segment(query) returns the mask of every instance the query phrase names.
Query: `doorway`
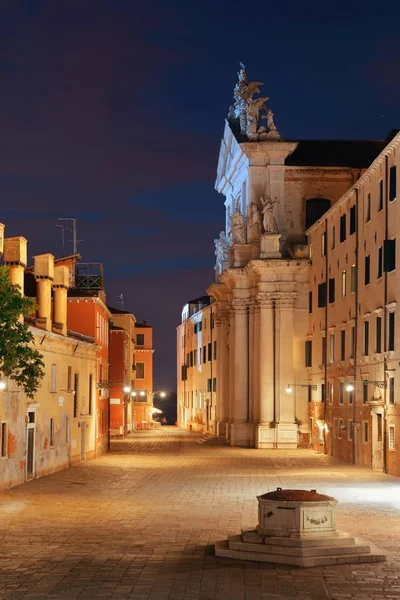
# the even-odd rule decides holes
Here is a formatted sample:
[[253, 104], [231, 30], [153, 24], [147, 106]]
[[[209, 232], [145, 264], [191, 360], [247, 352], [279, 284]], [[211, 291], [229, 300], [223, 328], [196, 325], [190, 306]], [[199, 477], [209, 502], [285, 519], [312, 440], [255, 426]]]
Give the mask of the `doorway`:
[[29, 480], [33, 479], [35, 475], [34, 450], [35, 450], [35, 425], [28, 423], [27, 432], [27, 437], [26, 460], [26, 479]]
[[83, 463], [86, 459], [86, 424], [84, 420], [80, 425], [81, 429], [81, 460]]

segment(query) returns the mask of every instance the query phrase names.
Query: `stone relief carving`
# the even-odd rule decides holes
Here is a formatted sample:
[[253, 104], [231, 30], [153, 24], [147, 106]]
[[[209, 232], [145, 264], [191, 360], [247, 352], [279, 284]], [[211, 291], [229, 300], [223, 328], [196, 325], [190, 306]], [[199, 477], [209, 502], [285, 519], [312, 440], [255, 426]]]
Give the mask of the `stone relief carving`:
[[263, 229], [265, 233], [279, 233], [278, 229], [274, 215], [274, 209], [277, 202], [277, 198], [273, 199], [269, 196], [262, 197], [261, 195], [260, 200], [262, 208], [263, 220]]
[[262, 219], [260, 210], [256, 203], [251, 202], [248, 209], [248, 219], [247, 223], [248, 227], [247, 234], [248, 241], [254, 241], [259, 239], [261, 235], [262, 229]]
[[221, 231], [218, 238], [214, 240], [215, 248], [216, 262], [215, 269], [218, 275], [221, 273], [224, 267], [223, 263], [229, 260], [228, 252], [231, 246], [231, 243], [229, 239], [226, 235], [224, 231]]
[[[274, 122], [272, 111], [265, 104], [269, 99], [268, 97], [254, 98], [255, 95], [260, 93], [260, 88], [264, 82], [248, 82], [246, 69], [244, 64], [240, 63], [241, 68], [238, 74], [238, 81], [235, 86], [233, 94], [234, 100], [234, 104], [230, 107], [228, 115], [228, 121], [233, 125], [238, 126], [241, 135], [245, 136], [250, 140], [261, 140], [272, 139], [279, 140], [280, 136]], [[259, 125], [262, 119], [267, 119], [267, 127]], [[264, 114], [260, 115], [261, 111]]]

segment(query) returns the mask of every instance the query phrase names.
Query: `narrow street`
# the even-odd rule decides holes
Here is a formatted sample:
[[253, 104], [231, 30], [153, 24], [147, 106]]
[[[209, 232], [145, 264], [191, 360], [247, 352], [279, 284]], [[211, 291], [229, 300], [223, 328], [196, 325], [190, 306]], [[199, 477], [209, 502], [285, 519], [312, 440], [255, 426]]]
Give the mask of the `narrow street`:
[[[113, 442], [111, 453], [98, 459], [0, 493], [0, 599], [87, 598], [153, 600], [194, 600], [329, 599], [357, 599], [400, 598], [400, 480], [364, 469], [356, 468], [308, 450], [282, 451], [229, 448], [217, 441], [171, 427], [165, 427], [160, 431], [137, 433], [122, 441]], [[257, 519], [256, 495], [278, 487], [312, 488], [338, 498], [338, 528], [363, 537], [387, 552], [388, 561], [380, 564], [300, 569], [215, 558], [213, 554], [213, 541], [240, 532], [240, 527], [256, 525]]]

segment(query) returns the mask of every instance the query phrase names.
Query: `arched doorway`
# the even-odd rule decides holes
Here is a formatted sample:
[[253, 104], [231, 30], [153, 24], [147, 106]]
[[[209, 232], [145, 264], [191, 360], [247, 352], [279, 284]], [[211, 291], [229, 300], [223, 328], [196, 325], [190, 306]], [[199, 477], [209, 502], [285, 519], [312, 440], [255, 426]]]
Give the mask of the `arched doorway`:
[[331, 201], [325, 198], [313, 198], [306, 201], [306, 221], [305, 226], [306, 230], [314, 224], [317, 220], [321, 218], [326, 211], [331, 207]]

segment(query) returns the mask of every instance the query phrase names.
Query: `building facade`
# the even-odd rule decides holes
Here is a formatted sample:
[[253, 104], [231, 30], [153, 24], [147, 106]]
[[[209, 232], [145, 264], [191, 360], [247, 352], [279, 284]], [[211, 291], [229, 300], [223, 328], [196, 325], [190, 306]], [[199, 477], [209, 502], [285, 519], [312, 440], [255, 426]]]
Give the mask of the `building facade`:
[[153, 399], [154, 395], [153, 384], [153, 356], [154, 352], [153, 343], [153, 327], [146, 321], [142, 321], [135, 324], [135, 373], [134, 388], [132, 393], [135, 429], [146, 429], [152, 426], [153, 418]]
[[400, 133], [386, 146], [369, 168], [337, 203], [307, 231], [311, 256], [309, 302], [309, 325], [305, 345], [304, 358], [308, 379], [317, 389], [310, 394], [310, 426], [313, 448], [325, 447], [326, 452], [350, 462], [385, 471], [396, 476], [400, 475], [399, 404], [399, 325], [396, 315], [400, 286], [396, 273], [398, 246], [396, 240], [400, 223], [400, 210], [398, 204], [397, 172], [400, 162]]
[[[43, 356], [45, 375], [33, 400], [25, 396], [12, 380], [5, 380], [5, 389], [0, 390], [0, 489], [4, 489], [67, 467], [77, 461], [93, 458], [96, 453], [95, 382], [97, 349], [93, 338], [69, 332], [67, 326], [67, 291], [69, 287], [68, 269], [64, 266], [54, 266], [54, 258], [50, 253], [34, 257], [34, 267], [29, 273], [29, 279], [35, 283], [37, 312], [25, 320], [33, 336], [35, 346]], [[24, 294], [27, 254], [27, 241], [22, 236], [4, 239], [4, 263], [9, 267], [11, 282], [19, 286]]]
[[[199, 363], [196, 323], [212, 311], [218, 351], [215, 367], [215, 406], [208, 420], [201, 416], [203, 428], [222, 436], [229, 444], [261, 448], [291, 448], [313, 444], [312, 433], [321, 421], [320, 415], [310, 420], [309, 412], [321, 391], [304, 365], [304, 347], [311, 334], [309, 310], [311, 283], [316, 275], [310, 259], [306, 233], [353, 188], [390, 141], [386, 140], [359, 141], [325, 140], [284, 141], [276, 128], [271, 110], [253, 95], [259, 92], [260, 83], [248, 82], [246, 71], [242, 68], [234, 93], [235, 100], [226, 122], [218, 163], [216, 188], [225, 198], [226, 215], [225, 228], [215, 241], [216, 279], [207, 290], [209, 299], [197, 310], [185, 307], [178, 333], [178, 423], [190, 428], [200, 407], [199, 391], [204, 389], [203, 368]], [[265, 111], [267, 126], [260, 126], [260, 111]], [[193, 357], [197, 349], [197, 362]]]

